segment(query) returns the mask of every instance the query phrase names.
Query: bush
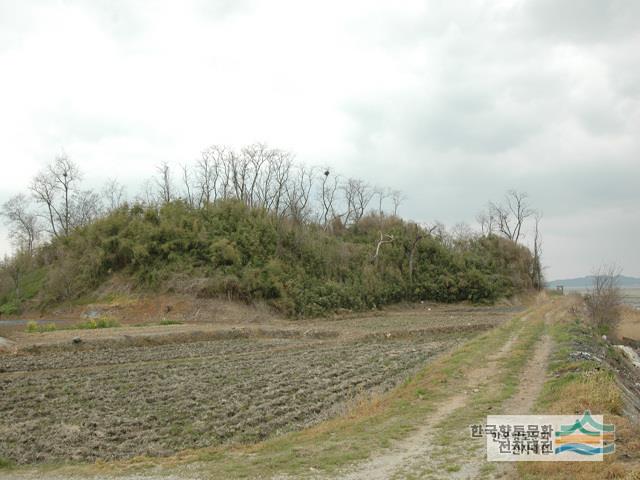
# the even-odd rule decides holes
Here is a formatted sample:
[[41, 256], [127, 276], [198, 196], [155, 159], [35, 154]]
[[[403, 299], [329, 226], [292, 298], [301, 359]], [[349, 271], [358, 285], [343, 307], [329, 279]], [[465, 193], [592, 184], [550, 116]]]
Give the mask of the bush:
[[601, 333], [608, 333], [614, 329], [620, 320], [620, 308], [622, 304], [622, 298], [618, 283], [619, 273], [615, 266], [606, 266], [600, 268], [594, 273], [592, 287], [585, 297], [585, 302], [588, 314], [591, 321]]
[[20, 307], [18, 303], [14, 300], [1, 305], [0, 306], [0, 315], [12, 315], [20, 313]]

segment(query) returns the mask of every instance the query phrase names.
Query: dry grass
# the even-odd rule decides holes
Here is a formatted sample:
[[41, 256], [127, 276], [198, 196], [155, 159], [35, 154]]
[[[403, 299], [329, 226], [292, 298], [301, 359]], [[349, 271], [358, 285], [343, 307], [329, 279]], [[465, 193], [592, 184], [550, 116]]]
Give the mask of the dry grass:
[[630, 339], [637, 342], [640, 342], [640, 310], [628, 306], [624, 306], [621, 310], [621, 320], [616, 330], [616, 336], [621, 339]]

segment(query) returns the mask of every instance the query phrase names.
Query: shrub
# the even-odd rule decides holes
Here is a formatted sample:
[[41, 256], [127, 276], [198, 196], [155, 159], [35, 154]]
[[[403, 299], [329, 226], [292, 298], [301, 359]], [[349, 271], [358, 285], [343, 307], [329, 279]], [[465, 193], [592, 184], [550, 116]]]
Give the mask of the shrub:
[[620, 320], [620, 308], [622, 304], [622, 297], [618, 284], [619, 272], [615, 266], [605, 266], [600, 268], [594, 273], [592, 287], [585, 297], [585, 302], [590, 320], [602, 333], [607, 333], [613, 330]]
[[0, 306], [0, 315], [12, 315], [20, 313], [20, 307], [18, 303], [14, 300], [13, 300], [1, 305]]

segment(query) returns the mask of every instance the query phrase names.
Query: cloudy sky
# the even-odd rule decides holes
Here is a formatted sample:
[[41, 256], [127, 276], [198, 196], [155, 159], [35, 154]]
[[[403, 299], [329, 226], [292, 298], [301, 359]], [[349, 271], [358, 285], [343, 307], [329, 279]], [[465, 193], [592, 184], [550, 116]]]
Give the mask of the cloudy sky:
[[[258, 140], [294, 152], [299, 162], [333, 167], [345, 174], [406, 191], [407, 198], [399, 213], [415, 220], [474, 223], [475, 215], [489, 199], [498, 199], [512, 187], [529, 193], [533, 205], [543, 211], [544, 260], [548, 278], [584, 275], [603, 262], [616, 262], [628, 275], [640, 275], [640, 2], [635, 0], [355, 1], [206, 0], [196, 1], [44, 1], [0, 0], [0, 203], [27, 188], [30, 178], [62, 149], [83, 168], [86, 183], [96, 187], [110, 176], [128, 185], [130, 195], [160, 162], [184, 163], [196, 159], [202, 149], [211, 144], [244, 145]], [[11, 251], [5, 228], [0, 231], [0, 253]]]

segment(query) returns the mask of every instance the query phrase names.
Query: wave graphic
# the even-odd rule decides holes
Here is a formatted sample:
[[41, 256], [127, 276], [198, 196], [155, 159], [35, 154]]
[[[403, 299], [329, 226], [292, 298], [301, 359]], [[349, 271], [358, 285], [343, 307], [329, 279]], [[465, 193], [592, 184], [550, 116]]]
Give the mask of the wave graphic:
[[596, 455], [604, 453], [604, 448], [600, 447], [591, 447], [587, 445], [583, 444], [565, 444], [555, 449], [556, 454], [564, 452], [575, 452], [582, 455]]
[[611, 453], [615, 451], [615, 444], [608, 444], [601, 447], [592, 447], [588, 445], [580, 443], [569, 443], [556, 448], [554, 453], [558, 454], [564, 452], [564, 451], [573, 452], [584, 455], [590, 455], [607, 454]]

